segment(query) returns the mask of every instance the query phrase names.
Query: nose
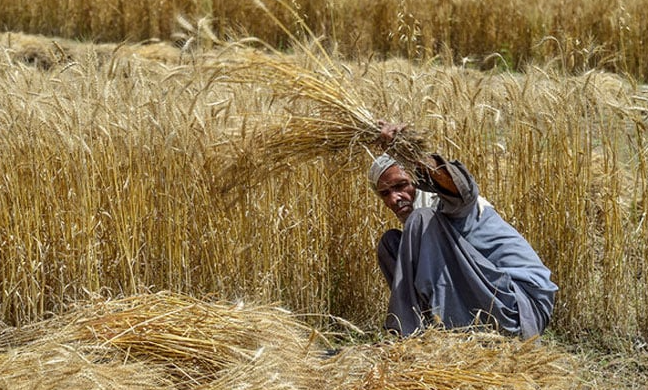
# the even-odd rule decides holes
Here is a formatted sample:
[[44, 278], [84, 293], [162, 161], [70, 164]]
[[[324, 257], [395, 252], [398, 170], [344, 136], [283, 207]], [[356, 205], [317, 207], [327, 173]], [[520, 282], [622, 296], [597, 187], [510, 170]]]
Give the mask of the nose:
[[402, 198], [403, 198], [401, 193], [397, 191], [392, 191], [389, 195], [389, 203], [390, 207], [392, 207], [398, 204], [398, 201], [402, 200]]

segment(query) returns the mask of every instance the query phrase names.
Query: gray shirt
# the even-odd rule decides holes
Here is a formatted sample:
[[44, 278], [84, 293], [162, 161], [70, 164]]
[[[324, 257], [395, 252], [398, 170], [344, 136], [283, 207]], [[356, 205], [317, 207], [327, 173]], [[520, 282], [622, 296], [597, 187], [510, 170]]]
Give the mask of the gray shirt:
[[[384, 273], [389, 268], [391, 295], [386, 326], [407, 335], [423, 328], [431, 318], [439, 319], [446, 327], [466, 326], [476, 323], [494, 323], [501, 330], [527, 338], [543, 332], [553, 311], [554, 296], [558, 288], [550, 279], [551, 274], [525, 239], [512, 226], [502, 219], [489, 203], [479, 196], [478, 188], [472, 176], [460, 162], [448, 162], [438, 155], [434, 157], [447, 168], [459, 192], [459, 197], [446, 193], [427, 177], [419, 174], [417, 186], [419, 190], [437, 195], [439, 204], [415, 209], [405, 222], [402, 234], [395, 243], [382, 242], [393, 238], [383, 237], [378, 255]], [[397, 253], [388, 253], [383, 243], [397, 249]]]

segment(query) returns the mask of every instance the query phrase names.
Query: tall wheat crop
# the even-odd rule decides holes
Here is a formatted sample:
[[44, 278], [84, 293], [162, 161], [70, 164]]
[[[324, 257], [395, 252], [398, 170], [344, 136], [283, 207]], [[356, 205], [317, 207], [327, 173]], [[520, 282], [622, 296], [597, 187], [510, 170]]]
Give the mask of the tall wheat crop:
[[[647, 80], [648, 70], [643, 41], [648, 31], [646, 0], [615, 1], [563, 0], [508, 1], [470, 0], [291, 0], [284, 2], [292, 5], [316, 35], [326, 37], [328, 47], [351, 59], [396, 55], [419, 61], [450, 55], [457, 63], [462, 61], [487, 69], [494, 68], [522, 70], [528, 62], [545, 63], [560, 57], [561, 66], [576, 73], [592, 67], [630, 74], [639, 79]], [[254, 36], [283, 49], [289, 48], [290, 40], [285, 31], [269, 22], [255, 0], [230, 1], [216, 0], [183, 1], [179, 0], [91, 0], [0, 0], [0, 25], [2, 30], [101, 42], [171, 40], [182, 46], [209, 44], [204, 34], [209, 29], [222, 40], [237, 36]], [[302, 30], [278, 0], [266, 0], [265, 4], [294, 34]], [[185, 20], [200, 21], [200, 27], [187, 27], [187, 23], [178, 23], [177, 15], [182, 15]]]
[[[386, 289], [375, 263], [374, 244], [382, 231], [397, 224], [367, 187], [365, 172], [372, 147], [370, 138], [355, 143], [348, 132], [329, 132], [317, 102], [275, 89], [285, 77], [263, 71], [267, 58], [316, 76], [321, 70], [312, 57], [298, 52], [290, 56], [240, 49], [208, 52], [204, 57], [172, 57], [164, 64], [116, 47], [109, 53], [88, 47], [71, 61], [43, 71], [19, 61], [18, 46], [4, 46], [0, 64], [0, 243], [1, 311], [5, 322], [20, 324], [63, 310], [68, 302], [94, 294], [127, 296], [143, 291], [163, 289], [200, 295], [208, 292], [226, 300], [252, 296], [256, 301], [279, 301], [298, 312], [316, 314], [320, 322], [329, 323], [327, 315], [339, 316], [366, 328], [379, 327], [386, 302]], [[594, 71], [577, 78], [529, 67], [524, 75], [482, 73], [452, 66], [415, 65], [405, 61], [372, 61], [357, 65], [331, 59], [343, 71], [340, 79], [373, 117], [404, 121], [421, 131], [431, 149], [465, 162], [476, 176], [484, 195], [528, 238], [551, 269], [560, 288], [553, 326], [573, 335], [594, 331], [638, 333], [648, 322], [642, 307], [646, 304], [645, 149], [644, 141], [646, 98], [640, 89], [622, 78]], [[296, 127], [285, 119], [293, 117], [312, 118]], [[338, 148], [321, 147], [334, 142], [346, 141]]]

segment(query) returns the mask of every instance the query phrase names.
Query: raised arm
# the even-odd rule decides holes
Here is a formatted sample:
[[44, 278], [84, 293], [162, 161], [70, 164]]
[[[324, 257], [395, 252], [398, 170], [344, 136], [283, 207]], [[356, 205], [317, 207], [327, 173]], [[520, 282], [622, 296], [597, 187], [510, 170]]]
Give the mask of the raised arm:
[[[417, 167], [418, 173], [424, 179], [431, 179], [440, 190], [452, 195], [459, 196], [459, 191], [453, 179], [445, 165], [438, 160], [434, 155], [429, 155], [418, 161], [411, 162]], [[385, 151], [392, 145], [397, 134], [405, 130], [407, 125], [405, 124], [394, 124], [379, 119], [378, 123], [381, 127], [381, 131], [379, 139], [380, 145]]]

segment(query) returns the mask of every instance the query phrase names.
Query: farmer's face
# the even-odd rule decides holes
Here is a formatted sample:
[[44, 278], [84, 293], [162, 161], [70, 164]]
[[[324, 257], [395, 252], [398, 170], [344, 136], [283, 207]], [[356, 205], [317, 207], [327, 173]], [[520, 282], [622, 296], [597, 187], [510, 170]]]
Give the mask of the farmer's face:
[[380, 197], [387, 206], [393, 211], [400, 221], [404, 223], [413, 210], [413, 202], [415, 198], [416, 191], [411, 178], [399, 165], [394, 165], [390, 167], [381, 175], [377, 185], [377, 191]]

